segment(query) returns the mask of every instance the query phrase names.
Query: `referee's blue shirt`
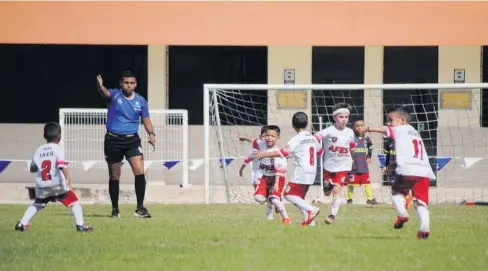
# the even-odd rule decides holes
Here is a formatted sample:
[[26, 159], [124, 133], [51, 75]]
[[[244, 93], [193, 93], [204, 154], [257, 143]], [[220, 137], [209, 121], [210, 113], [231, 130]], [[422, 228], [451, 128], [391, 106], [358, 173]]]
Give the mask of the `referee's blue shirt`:
[[122, 89], [109, 89], [110, 96], [106, 126], [108, 132], [119, 134], [134, 134], [138, 132], [141, 119], [149, 117], [149, 111], [146, 99], [134, 92], [134, 97], [130, 99], [125, 97], [122, 92]]

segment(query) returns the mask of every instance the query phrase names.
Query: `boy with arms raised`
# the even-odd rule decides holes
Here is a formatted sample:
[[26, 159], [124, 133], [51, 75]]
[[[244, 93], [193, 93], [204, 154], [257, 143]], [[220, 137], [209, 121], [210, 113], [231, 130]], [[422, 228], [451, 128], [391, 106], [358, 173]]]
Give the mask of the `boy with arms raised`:
[[255, 152], [256, 159], [279, 157], [285, 158], [293, 156], [295, 161], [295, 169], [294, 176], [289, 182], [284, 192], [284, 198], [293, 204], [305, 215], [302, 225], [309, 225], [314, 222], [315, 217], [319, 214], [320, 210], [318, 207], [310, 205], [305, 199], [309, 186], [313, 184], [317, 173], [317, 155], [322, 155], [322, 149], [319, 143], [311, 133], [306, 130], [308, 126], [308, 116], [302, 112], [296, 112], [292, 118], [292, 125], [297, 134], [291, 138], [287, 145], [278, 151], [259, 151]]
[[67, 162], [64, 156], [64, 151], [59, 144], [61, 137], [61, 127], [56, 123], [47, 123], [44, 127], [44, 137], [47, 143], [40, 146], [36, 151], [30, 166], [30, 173], [36, 173], [35, 197], [35, 202], [27, 209], [23, 217], [15, 226], [15, 231], [24, 231], [28, 229], [30, 220], [51, 201], [58, 201], [71, 208], [72, 213], [75, 220], [76, 228], [77, 232], [88, 232], [93, 230], [93, 228], [84, 224], [84, 220], [81, 206], [76, 195], [72, 190], [72, 186], [67, 168]]
[[[239, 171], [239, 175], [243, 178], [243, 172], [247, 165], [251, 163], [251, 181], [254, 188], [256, 188], [257, 184], [262, 176], [261, 172], [262, 172], [259, 168], [259, 161], [254, 159], [253, 156], [254, 151], [260, 149], [264, 146], [265, 142], [264, 141], [264, 137], [267, 131], [268, 126], [264, 125], [261, 129], [259, 139], [254, 139], [244, 136], [240, 136], [238, 137], [240, 141], [246, 141], [250, 143], [253, 143], [253, 147], [250, 151], [248, 155], [244, 160]], [[274, 205], [269, 201], [267, 201], [266, 216], [268, 220], [274, 220], [273, 213], [275, 210]]]
[[409, 124], [409, 114], [402, 106], [389, 111], [387, 117], [387, 126], [379, 128], [367, 128], [367, 132], [373, 132], [380, 133], [393, 140], [393, 148], [395, 151], [395, 178], [392, 184], [392, 201], [397, 211], [398, 216], [394, 224], [394, 229], [401, 229], [410, 218], [405, 206], [405, 198], [411, 189], [420, 224], [420, 228], [416, 236], [420, 239], [428, 239], [430, 232], [430, 217], [428, 208], [428, 204], [430, 180], [436, 178], [429, 161], [427, 153], [425, 149], [424, 144], [419, 132]]
[[365, 135], [365, 128], [363, 120], [356, 120], [353, 125], [353, 130], [355, 134], [355, 148], [353, 152], [353, 162], [352, 171], [347, 184], [348, 190], [348, 198], [347, 203], [352, 205], [354, 192], [354, 188], [360, 186], [364, 186], [364, 189], [367, 199], [366, 203], [372, 205], [379, 204], [373, 196], [373, 191], [370, 180], [369, 169], [369, 165], [371, 161], [373, 146], [371, 139]]
[[332, 199], [329, 216], [325, 220], [326, 224], [332, 224], [335, 220], [342, 202], [341, 196], [342, 188], [347, 180], [349, 172], [351, 172], [353, 162], [351, 153], [355, 147], [355, 136], [353, 131], [347, 127], [350, 113], [350, 106], [346, 103], [338, 103], [333, 108], [333, 113], [334, 125], [327, 128], [315, 134], [318, 141], [323, 140], [325, 144], [324, 148], [325, 152], [323, 160], [324, 180], [324, 193], [327, 197], [332, 194]]

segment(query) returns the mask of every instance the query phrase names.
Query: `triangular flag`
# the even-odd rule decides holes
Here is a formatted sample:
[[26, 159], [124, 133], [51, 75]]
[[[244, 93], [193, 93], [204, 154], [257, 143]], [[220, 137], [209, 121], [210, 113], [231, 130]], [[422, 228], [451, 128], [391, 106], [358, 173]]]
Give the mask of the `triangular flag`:
[[[225, 158], [226, 167], [227, 166], [235, 159], [233, 158]], [[218, 160], [221, 168], [222, 166], [222, 158]]]
[[437, 171], [439, 171], [450, 162], [452, 158], [450, 157], [435, 157], [434, 160], [437, 166]]
[[164, 166], [168, 168], [169, 170], [180, 162], [181, 161], [165, 161], [164, 164]]
[[148, 171], [146, 170], [152, 165], [153, 161], [147, 160], [145, 161], [144, 162], [144, 171]]
[[380, 168], [384, 168], [386, 165], [386, 155], [382, 154], [378, 154], [377, 157], [378, 155], [378, 159], [380, 163]]
[[484, 158], [474, 157], [465, 157], [464, 160], [464, 168], [466, 169], [471, 167], [478, 162]]
[[82, 163], [84, 171], [87, 171], [93, 167], [97, 162], [98, 161], [83, 161]]
[[0, 173], [2, 173], [8, 166], [11, 162], [12, 161], [0, 160]]
[[191, 166], [188, 168], [193, 171], [198, 169], [204, 162], [204, 160], [202, 159], [195, 159], [191, 160]]
[[27, 160], [26, 163], [26, 170], [29, 171], [30, 171], [30, 166], [32, 162], [32, 160]]

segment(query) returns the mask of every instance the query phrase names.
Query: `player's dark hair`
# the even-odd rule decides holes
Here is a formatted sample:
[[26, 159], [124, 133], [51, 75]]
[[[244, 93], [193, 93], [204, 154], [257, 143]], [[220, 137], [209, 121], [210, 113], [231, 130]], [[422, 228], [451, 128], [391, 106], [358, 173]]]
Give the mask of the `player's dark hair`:
[[261, 127], [261, 131], [260, 135], [261, 135], [267, 132], [268, 125], [265, 125]]
[[342, 103], [338, 103], [333, 106], [332, 111], [333, 112], [339, 109], [340, 109], [344, 108], [349, 110], [350, 111], [352, 110], [351, 106], [347, 103], [343, 102]]
[[269, 131], [271, 130], [276, 131], [277, 135], [279, 136], [281, 131], [280, 130], [279, 126], [275, 125], [269, 125], [266, 127], [266, 131], [265, 132]]
[[60, 139], [61, 133], [61, 128], [59, 124], [54, 122], [50, 122], [44, 125], [44, 131], [43, 135], [47, 142], [50, 142], [55, 141]]
[[388, 110], [387, 114], [392, 113], [397, 113], [404, 117], [407, 122], [409, 122], [410, 118], [410, 114], [408, 110], [405, 107], [401, 106], [397, 106], [399, 107], [395, 107], [389, 110]]
[[306, 113], [302, 112], [298, 112], [294, 114], [292, 118], [292, 124], [295, 129], [305, 129], [308, 125], [308, 117]]
[[136, 77], [134, 73], [132, 71], [128, 70], [127, 70], [123, 72], [121, 76], [121, 80], [123, 80], [125, 78], [133, 78], [131, 77], [135, 78]]

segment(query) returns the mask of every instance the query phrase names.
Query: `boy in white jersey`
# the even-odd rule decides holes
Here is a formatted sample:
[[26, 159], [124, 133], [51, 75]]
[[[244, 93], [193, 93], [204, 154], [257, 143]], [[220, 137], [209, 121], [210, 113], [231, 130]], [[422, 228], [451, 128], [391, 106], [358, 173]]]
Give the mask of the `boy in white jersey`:
[[[264, 143], [264, 137], [267, 131], [267, 125], [263, 125], [261, 129], [261, 134], [260, 132], [259, 140], [251, 138], [244, 136], [239, 136], [239, 141], [246, 141], [253, 144], [253, 146], [250, 151], [248, 155], [244, 160], [239, 171], [239, 175], [243, 178], [243, 172], [247, 165], [251, 163], [251, 181], [254, 188], [256, 188], [256, 181], [262, 176], [261, 172], [259, 168], [259, 161], [255, 160], [253, 156], [254, 151], [261, 149]], [[269, 201], [267, 201], [266, 216], [268, 220], [273, 220], [274, 218], [273, 216], [275, 209], [274, 205]]]
[[430, 164], [428, 156], [422, 139], [419, 132], [409, 124], [409, 113], [402, 107], [398, 107], [388, 112], [387, 119], [387, 126], [379, 128], [368, 128], [367, 131], [381, 133], [393, 140], [393, 146], [395, 153], [394, 162], [395, 178], [392, 184], [392, 200], [398, 214], [398, 216], [394, 224], [394, 229], [401, 229], [409, 219], [409, 216], [405, 206], [405, 197], [411, 190], [420, 223], [420, 228], [417, 234], [418, 239], [428, 239], [430, 232], [430, 220], [428, 206], [430, 179], [437, 179]]
[[317, 156], [322, 155], [322, 149], [319, 143], [311, 133], [306, 130], [308, 126], [308, 116], [302, 112], [296, 112], [292, 118], [292, 125], [297, 134], [290, 140], [286, 146], [278, 151], [267, 152], [259, 151], [254, 153], [256, 158], [288, 157], [293, 156], [295, 161], [295, 170], [294, 177], [289, 182], [284, 192], [284, 197], [298, 208], [304, 215], [304, 220], [301, 225], [309, 225], [314, 222], [315, 217], [321, 212], [318, 207], [310, 205], [305, 199], [307, 193], [310, 185], [314, 183], [317, 171]]
[[47, 143], [40, 146], [36, 151], [30, 166], [30, 173], [36, 173], [35, 197], [35, 202], [27, 209], [23, 217], [15, 226], [15, 231], [26, 231], [29, 227], [29, 221], [50, 202], [58, 201], [62, 203], [67, 207], [71, 207], [72, 213], [74, 217], [77, 232], [88, 232], [93, 230], [93, 228], [84, 224], [84, 220], [81, 206], [78, 202], [78, 198], [72, 190], [71, 182], [67, 168], [67, 162], [64, 156], [64, 150], [58, 144], [61, 138], [61, 127], [56, 123], [47, 123], [44, 127], [44, 137]]
[[353, 161], [351, 153], [355, 147], [355, 135], [352, 129], [346, 127], [349, 121], [350, 107], [347, 103], [339, 103], [334, 106], [333, 113], [334, 125], [314, 134], [318, 141], [324, 140], [325, 144], [324, 149], [323, 167], [324, 175], [324, 194], [328, 196], [332, 194], [332, 199], [329, 216], [324, 220], [328, 224], [332, 224], [335, 220], [341, 204], [343, 200], [341, 197], [342, 188], [349, 177], [349, 173], [352, 169]]

